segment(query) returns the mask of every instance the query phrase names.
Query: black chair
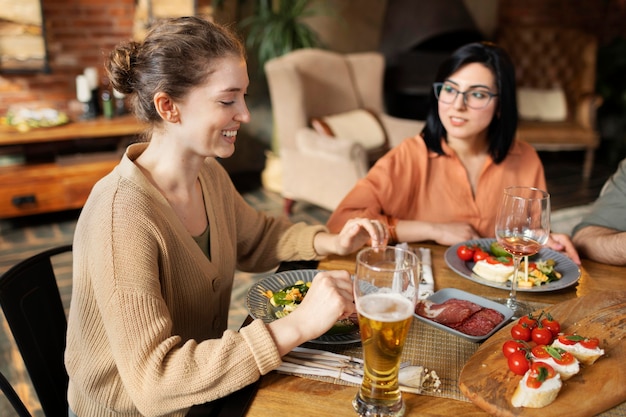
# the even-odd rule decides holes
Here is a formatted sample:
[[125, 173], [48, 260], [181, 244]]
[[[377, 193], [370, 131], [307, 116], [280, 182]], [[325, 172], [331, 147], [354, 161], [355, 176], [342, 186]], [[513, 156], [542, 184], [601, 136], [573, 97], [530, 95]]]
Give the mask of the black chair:
[[9, 382], [1, 372], [0, 375], [0, 389], [4, 394], [7, 398], [17, 413], [18, 417], [32, 417], [28, 410], [22, 401]]
[[[67, 415], [68, 409], [67, 395], [68, 377], [64, 364], [64, 354], [66, 343], [67, 321], [51, 260], [53, 256], [73, 250], [71, 245], [64, 245], [44, 251], [18, 263], [0, 276], [0, 304], [25, 365], [43, 410], [46, 416], [60, 416]], [[14, 401], [19, 398], [8, 382], [0, 380], [0, 386], [20, 416], [30, 416], [22, 403], [16, 405]]]

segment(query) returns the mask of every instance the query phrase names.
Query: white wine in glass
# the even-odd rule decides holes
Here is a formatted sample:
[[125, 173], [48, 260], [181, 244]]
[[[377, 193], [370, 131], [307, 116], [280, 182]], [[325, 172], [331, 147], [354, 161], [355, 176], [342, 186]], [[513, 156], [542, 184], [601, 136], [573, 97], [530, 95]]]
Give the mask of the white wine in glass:
[[520, 317], [532, 311], [529, 306], [517, 300], [516, 295], [520, 262], [522, 257], [535, 255], [547, 241], [550, 234], [550, 197], [547, 192], [533, 187], [514, 186], [505, 188], [502, 202], [496, 220], [495, 236], [497, 240], [504, 249], [513, 256], [514, 270], [509, 297], [506, 301], [506, 305], [514, 311], [514, 317]]

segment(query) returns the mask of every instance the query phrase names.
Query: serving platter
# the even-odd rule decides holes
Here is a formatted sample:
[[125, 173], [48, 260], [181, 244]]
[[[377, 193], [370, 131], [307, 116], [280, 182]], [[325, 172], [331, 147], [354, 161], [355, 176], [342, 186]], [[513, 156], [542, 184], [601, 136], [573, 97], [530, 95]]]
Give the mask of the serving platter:
[[[576, 284], [581, 275], [580, 268], [567, 256], [559, 252], [543, 247], [537, 254], [529, 258], [533, 261], [552, 259], [556, 262], [555, 269], [562, 274], [561, 279], [539, 286], [528, 288], [518, 286], [517, 292], [548, 292], [560, 290]], [[503, 289], [509, 291], [511, 285], [510, 281], [502, 283], [487, 280], [479, 276], [472, 272], [474, 265], [473, 261], [466, 262], [460, 259], [457, 255], [457, 249], [463, 245], [478, 245], [488, 250], [491, 243], [497, 239], [493, 238], [483, 238], [481, 239], [469, 240], [449, 247], [444, 254], [444, 258], [447, 265], [454, 271], [461, 276], [477, 283], [491, 287]]]
[[504, 327], [483, 343], [462, 369], [459, 379], [459, 386], [464, 395], [475, 404], [490, 414], [504, 417], [517, 416], [541, 417], [557, 415], [576, 417], [597, 415], [626, 401], [626, 390], [624, 383], [626, 376], [626, 344], [622, 342], [626, 336], [626, 291], [604, 291], [594, 293], [545, 308], [561, 325], [563, 333], [576, 333], [583, 336], [596, 337], [600, 340], [600, 346], [606, 353], [593, 364], [581, 366], [580, 372], [565, 382], [555, 401], [546, 407], [536, 409], [528, 408], [516, 408], [511, 405], [510, 399], [521, 377], [509, 371], [502, 349], [502, 344], [511, 338], [510, 331], [515, 321]]
[[[311, 282], [315, 275], [321, 270], [304, 269], [300, 270], [287, 271], [273, 274], [261, 279], [251, 286], [248, 292], [246, 300], [248, 311], [253, 318], [262, 320], [267, 324], [277, 319], [275, 315], [275, 308], [270, 303], [268, 298], [264, 294], [269, 290], [275, 292], [280, 291], [287, 286], [295, 284], [299, 280], [306, 282]], [[321, 344], [342, 344], [361, 343], [360, 334], [357, 326], [354, 331], [345, 333], [325, 334], [309, 342]]]
[[438, 291], [426, 299], [436, 304], [443, 303], [449, 299], [455, 299], [466, 300], [476, 304], [482, 307], [493, 309], [501, 313], [504, 317], [501, 323], [497, 325], [488, 333], [482, 336], [475, 336], [469, 335], [414, 313], [414, 317], [423, 322], [439, 329], [447, 332], [456, 336], [461, 337], [473, 342], [480, 342], [488, 338], [503, 326], [507, 324], [513, 315], [513, 311], [505, 305], [493, 301], [455, 288], [446, 288]]

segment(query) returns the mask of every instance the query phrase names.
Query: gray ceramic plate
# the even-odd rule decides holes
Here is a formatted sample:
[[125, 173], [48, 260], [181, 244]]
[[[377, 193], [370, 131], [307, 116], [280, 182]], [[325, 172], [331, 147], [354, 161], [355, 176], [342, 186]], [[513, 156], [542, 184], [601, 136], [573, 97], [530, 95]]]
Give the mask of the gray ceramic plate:
[[[269, 299], [263, 294], [268, 290], [279, 291], [287, 286], [292, 285], [299, 280], [306, 282], [312, 281], [314, 276], [321, 271], [317, 270], [295, 270], [277, 273], [264, 278], [252, 285], [248, 292], [246, 301], [248, 310], [251, 316], [256, 319], [260, 319], [267, 323], [276, 320], [275, 311], [274, 307], [270, 304]], [[324, 344], [340, 344], [361, 343], [360, 334], [357, 327], [354, 331], [346, 333], [336, 334], [325, 334], [316, 339], [312, 340], [311, 343]]]
[[513, 315], [513, 311], [506, 306], [482, 297], [454, 288], [446, 288], [436, 292], [426, 299], [438, 304], [442, 303], [449, 299], [457, 299], [470, 301], [480, 306], [493, 309], [501, 313], [505, 318], [487, 334], [482, 336], [472, 336], [451, 328], [442, 324], [433, 321], [427, 318], [414, 314], [416, 318], [423, 322], [457, 336], [464, 338], [473, 342], [479, 342], [483, 341], [492, 335], [503, 326], [508, 323]]
[[[549, 292], [563, 289], [575, 284], [579, 280], [581, 273], [580, 269], [570, 258], [563, 254], [547, 248], [542, 248], [537, 255], [530, 258], [535, 261], [549, 259], [554, 259], [556, 263], [555, 266], [556, 270], [562, 274], [561, 279], [540, 286], [529, 288], [517, 288], [517, 292]], [[482, 239], [470, 240], [452, 246], [447, 249], [444, 256], [447, 265], [458, 274], [477, 283], [492, 287], [506, 290], [510, 290], [510, 281], [504, 283], [500, 283], [487, 280], [471, 272], [475, 263], [471, 261], [467, 262], [461, 260], [456, 253], [458, 248], [462, 245], [473, 245], [478, 244], [487, 250], [495, 238], [484, 238]]]

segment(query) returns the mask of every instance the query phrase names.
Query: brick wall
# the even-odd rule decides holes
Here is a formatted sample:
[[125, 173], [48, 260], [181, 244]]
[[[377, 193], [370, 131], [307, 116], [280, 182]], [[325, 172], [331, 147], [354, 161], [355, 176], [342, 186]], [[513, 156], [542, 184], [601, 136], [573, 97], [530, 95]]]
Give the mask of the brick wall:
[[88, 66], [98, 67], [100, 75], [104, 74], [103, 65], [106, 52], [119, 42], [132, 37], [135, 0], [42, 0], [49, 64], [51, 70], [49, 74], [38, 74], [18, 75], [0, 74], [0, 115], [4, 114], [11, 104], [43, 101], [58, 109], [67, 111], [71, 101], [75, 99], [75, 77]]

